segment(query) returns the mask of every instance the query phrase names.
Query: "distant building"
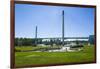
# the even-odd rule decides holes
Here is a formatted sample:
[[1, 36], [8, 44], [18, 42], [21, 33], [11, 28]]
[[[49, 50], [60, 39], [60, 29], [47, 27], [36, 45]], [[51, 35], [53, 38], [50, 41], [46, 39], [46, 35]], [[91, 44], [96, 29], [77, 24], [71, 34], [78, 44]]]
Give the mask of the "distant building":
[[90, 35], [89, 38], [89, 42], [90, 44], [94, 44], [94, 38], [95, 40], [94, 35]]

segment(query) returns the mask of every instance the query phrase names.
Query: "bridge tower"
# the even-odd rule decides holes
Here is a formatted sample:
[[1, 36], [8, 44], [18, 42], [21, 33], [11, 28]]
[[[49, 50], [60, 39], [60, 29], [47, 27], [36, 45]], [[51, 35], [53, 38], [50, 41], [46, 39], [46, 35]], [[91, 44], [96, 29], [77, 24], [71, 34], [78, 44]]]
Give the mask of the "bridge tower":
[[62, 46], [64, 46], [64, 9], [62, 12]]
[[35, 46], [37, 46], [37, 27], [36, 25], [35, 34]]

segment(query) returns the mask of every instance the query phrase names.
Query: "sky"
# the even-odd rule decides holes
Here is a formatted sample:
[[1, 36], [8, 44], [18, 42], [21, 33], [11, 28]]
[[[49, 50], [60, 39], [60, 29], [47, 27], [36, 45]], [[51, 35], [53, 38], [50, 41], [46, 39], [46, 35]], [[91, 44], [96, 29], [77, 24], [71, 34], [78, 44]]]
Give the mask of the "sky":
[[53, 37], [62, 37], [62, 12], [64, 9], [64, 23], [65, 25], [64, 24], [65, 30], [65, 37], [88, 37], [89, 35], [93, 35], [94, 33], [94, 8], [88, 8], [76, 7], [72, 7], [56, 6], [51, 6], [41, 5], [37, 5], [21, 4], [16, 4], [15, 7], [15, 37], [30, 38], [35, 38], [35, 29], [37, 25], [37, 36], [38, 38]]

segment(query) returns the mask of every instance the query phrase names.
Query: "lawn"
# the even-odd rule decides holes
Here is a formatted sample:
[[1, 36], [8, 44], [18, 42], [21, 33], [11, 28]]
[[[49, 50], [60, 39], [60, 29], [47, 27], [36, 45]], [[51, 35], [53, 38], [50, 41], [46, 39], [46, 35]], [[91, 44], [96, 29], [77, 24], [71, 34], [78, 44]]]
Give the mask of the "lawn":
[[[42, 65], [46, 64], [44, 65], [48, 64], [52, 64], [67, 63], [74, 63], [78, 62], [76, 63], [81, 62], [93, 62], [95, 57], [94, 56], [94, 46], [86, 46], [88, 45], [84, 46], [83, 50], [78, 52], [15, 52], [15, 63], [16, 67], [28, 65]], [[19, 49], [26, 50], [30, 50], [38, 48], [39, 47], [34, 47], [30, 46], [26, 47], [25, 46], [21, 47], [14, 47], [19, 50]]]

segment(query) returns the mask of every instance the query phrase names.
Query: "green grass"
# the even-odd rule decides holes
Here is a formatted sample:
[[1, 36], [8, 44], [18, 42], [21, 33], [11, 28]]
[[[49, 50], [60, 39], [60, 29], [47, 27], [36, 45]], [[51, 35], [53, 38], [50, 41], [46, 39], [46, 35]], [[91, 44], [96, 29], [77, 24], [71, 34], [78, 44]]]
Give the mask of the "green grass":
[[[52, 64], [67, 63], [82, 62], [90, 62], [94, 61], [94, 46], [85, 46], [82, 51], [78, 52], [15, 52], [15, 64], [18, 68], [18, 66], [33, 65], [37, 65]], [[22, 47], [20, 48], [21, 47], [16, 47], [16, 49], [28, 50], [36, 48], [37, 48], [39, 47], [35, 47], [33, 48], [32, 46], [26, 47], [23, 46], [23, 49]]]

